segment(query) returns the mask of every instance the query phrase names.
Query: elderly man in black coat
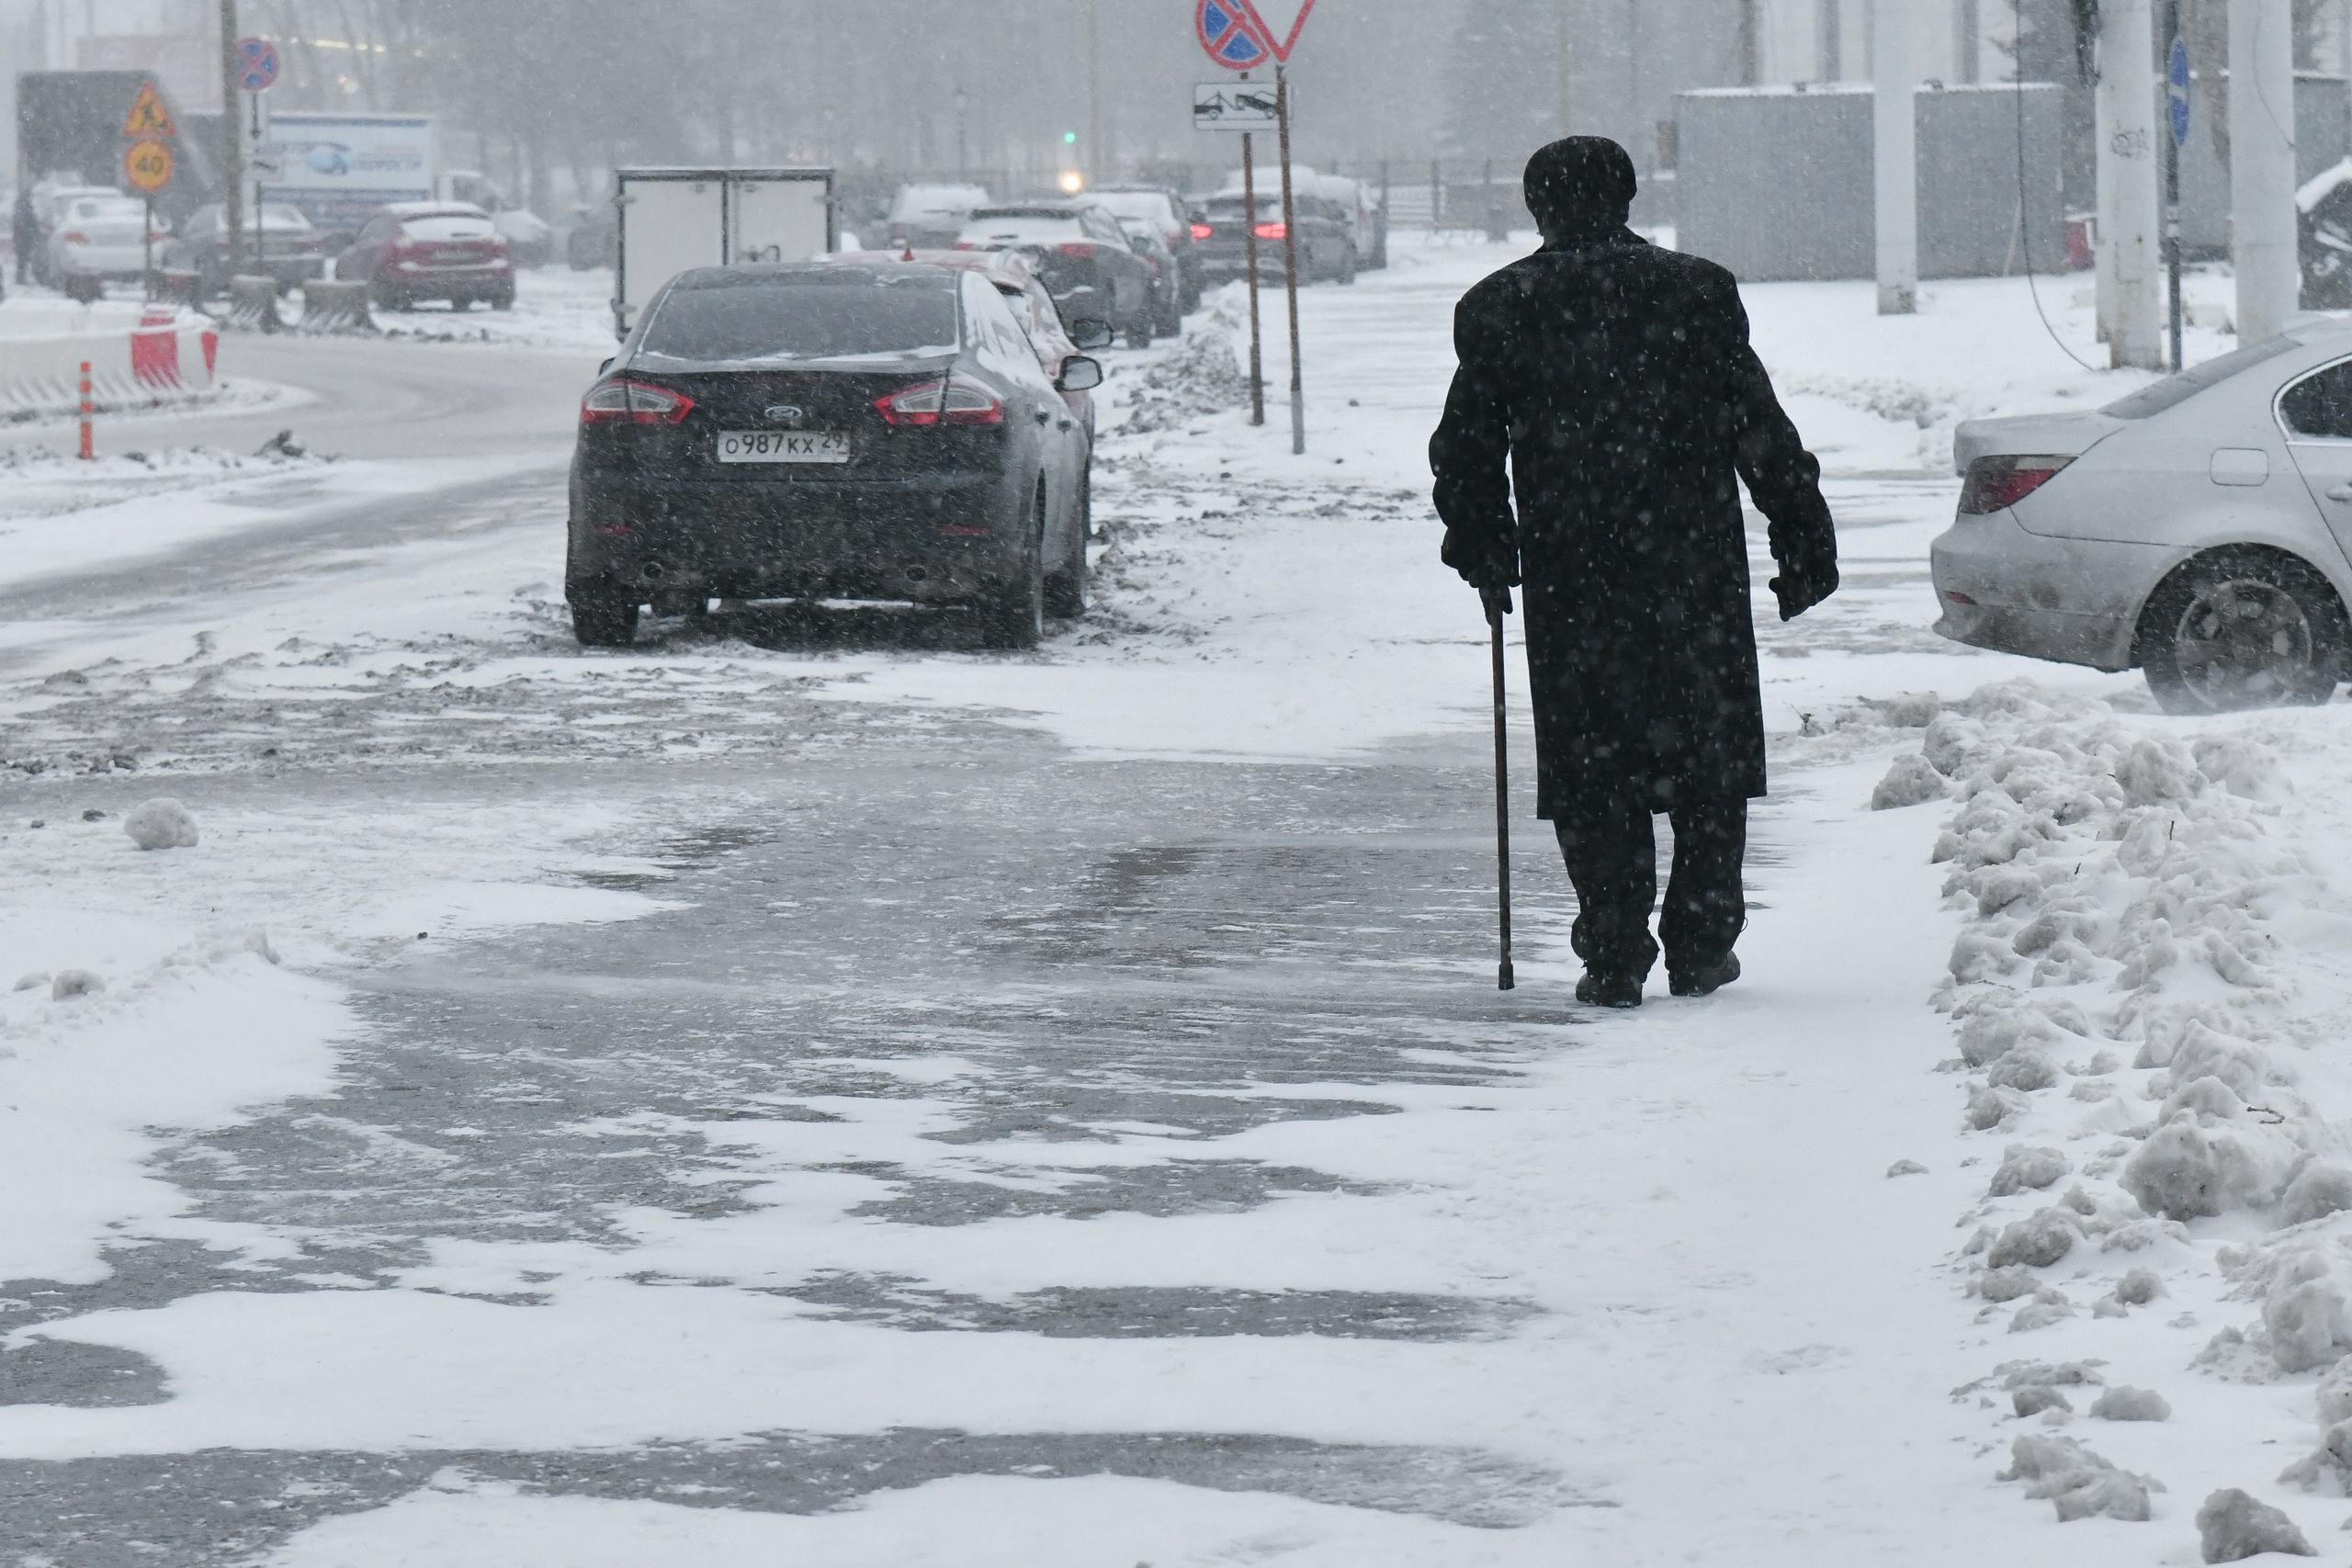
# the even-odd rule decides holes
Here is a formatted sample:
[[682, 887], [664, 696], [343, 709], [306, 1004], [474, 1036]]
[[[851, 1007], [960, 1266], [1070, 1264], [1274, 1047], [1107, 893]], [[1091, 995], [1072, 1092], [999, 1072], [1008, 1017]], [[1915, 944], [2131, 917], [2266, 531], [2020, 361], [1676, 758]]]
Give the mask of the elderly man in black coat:
[[1766, 794], [1766, 755], [1740, 479], [1768, 522], [1781, 617], [1790, 620], [1827, 597], [1838, 584], [1834, 526], [1810, 456], [1753, 351], [1734, 277], [1711, 262], [1652, 247], [1624, 226], [1637, 182], [1625, 151], [1604, 138], [1576, 137], [1544, 147], [1528, 165], [1525, 195], [1544, 237], [1541, 250], [1483, 280], [1460, 301], [1454, 324], [1459, 367], [1431, 449], [1436, 506], [1447, 528], [1442, 558], [1483, 594], [1492, 615], [1510, 613], [1510, 587], [1522, 583], [1539, 762], [1539, 816], [1553, 821], [1580, 906], [1572, 942], [1587, 967], [1578, 999], [1623, 1009], [1636, 1006], [1660, 948], [1648, 931], [1657, 886], [1653, 815], [1670, 817], [1676, 850], [1660, 929], [1673, 994], [1702, 997], [1737, 977], [1747, 800]]

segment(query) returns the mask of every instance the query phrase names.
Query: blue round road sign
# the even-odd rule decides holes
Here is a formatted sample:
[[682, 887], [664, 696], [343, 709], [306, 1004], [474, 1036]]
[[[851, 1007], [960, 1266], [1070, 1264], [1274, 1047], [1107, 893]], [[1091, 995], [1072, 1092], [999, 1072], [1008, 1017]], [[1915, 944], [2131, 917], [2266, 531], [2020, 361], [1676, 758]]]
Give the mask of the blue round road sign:
[[1213, 60], [1228, 70], [1248, 71], [1268, 63], [1272, 51], [1244, 14], [1237, 0], [1199, 0], [1195, 27], [1202, 45]]
[[240, 87], [250, 94], [267, 90], [277, 82], [281, 73], [280, 56], [274, 44], [264, 39], [250, 38], [240, 40], [238, 47], [240, 72]]

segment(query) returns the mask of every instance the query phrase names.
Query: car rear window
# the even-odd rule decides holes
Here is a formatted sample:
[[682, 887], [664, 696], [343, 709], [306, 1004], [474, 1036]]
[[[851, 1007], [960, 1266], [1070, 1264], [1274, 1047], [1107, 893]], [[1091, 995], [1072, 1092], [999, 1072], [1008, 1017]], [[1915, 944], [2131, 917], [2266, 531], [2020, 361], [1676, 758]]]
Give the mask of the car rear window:
[[[1205, 204], [1204, 210], [1212, 218], [1236, 218], [1243, 216], [1248, 209], [1248, 201], [1245, 197], [1237, 195], [1213, 197]], [[1280, 211], [1279, 197], [1261, 196], [1258, 199], [1258, 212], [1262, 216]]]
[[475, 240], [491, 238], [496, 233], [493, 225], [484, 217], [456, 214], [437, 214], [402, 220], [400, 226], [403, 234], [411, 239], [432, 242]]
[[119, 197], [81, 198], [73, 204], [69, 216], [74, 220], [129, 220], [142, 218], [146, 209], [143, 203], [133, 198]]
[[2192, 367], [2177, 376], [2154, 383], [2107, 406], [2102, 412], [2122, 419], [2144, 419], [2167, 411], [2192, 397], [2254, 367], [2302, 346], [2295, 338], [2281, 335], [2245, 347]]
[[974, 213], [965, 223], [958, 238], [976, 244], [1004, 246], [1039, 243], [1057, 243], [1086, 237], [1080, 220], [1074, 214], [1045, 210]]
[[1134, 220], [1162, 227], [1170, 226], [1178, 220], [1171, 203], [1166, 195], [1157, 192], [1104, 192], [1094, 195], [1093, 199], [1122, 220]]
[[958, 338], [955, 285], [950, 279], [931, 277], [890, 279], [856, 275], [839, 278], [781, 279], [673, 288], [648, 320], [639, 355], [685, 362], [832, 359], [953, 352]]

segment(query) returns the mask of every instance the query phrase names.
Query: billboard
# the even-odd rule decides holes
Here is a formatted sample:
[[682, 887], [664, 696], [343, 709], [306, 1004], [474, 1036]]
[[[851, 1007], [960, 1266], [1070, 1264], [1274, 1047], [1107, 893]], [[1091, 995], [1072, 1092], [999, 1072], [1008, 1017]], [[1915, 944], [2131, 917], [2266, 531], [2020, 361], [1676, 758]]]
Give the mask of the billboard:
[[399, 115], [337, 115], [288, 112], [271, 116], [254, 175], [264, 200], [286, 202], [301, 209], [315, 224], [331, 229], [356, 229], [386, 204], [434, 198], [438, 160], [435, 123], [429, 117]]

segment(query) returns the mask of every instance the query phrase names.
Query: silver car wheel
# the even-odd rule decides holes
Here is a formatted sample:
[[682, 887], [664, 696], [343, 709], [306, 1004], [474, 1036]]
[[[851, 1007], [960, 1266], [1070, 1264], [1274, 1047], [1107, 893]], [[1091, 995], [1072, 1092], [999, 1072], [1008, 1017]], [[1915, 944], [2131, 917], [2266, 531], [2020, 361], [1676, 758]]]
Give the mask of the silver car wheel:
[[2276, 584], [2245, 578], [2233, 578], [2203, 585], [2183, 612], [2175, 630], [2176, 660], [2181, 681], [2201, 705], [2213, 711], [2228, 711], [2287, 702], [2313, 684], [2321, 657], [2320, 637], [2301, 603]]

